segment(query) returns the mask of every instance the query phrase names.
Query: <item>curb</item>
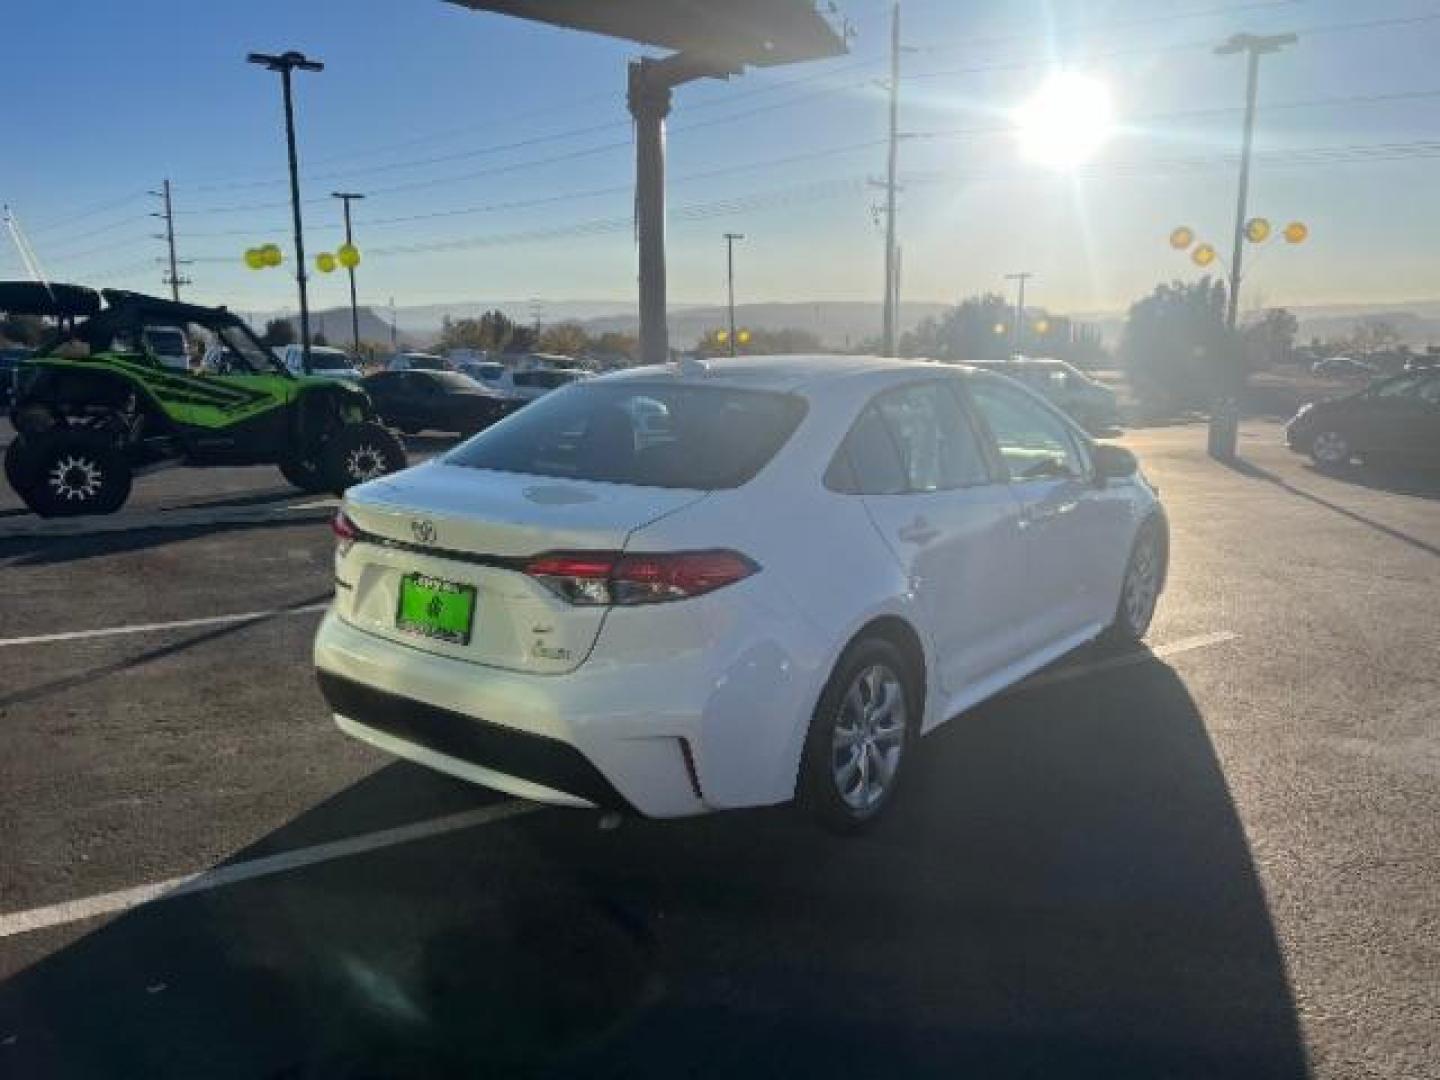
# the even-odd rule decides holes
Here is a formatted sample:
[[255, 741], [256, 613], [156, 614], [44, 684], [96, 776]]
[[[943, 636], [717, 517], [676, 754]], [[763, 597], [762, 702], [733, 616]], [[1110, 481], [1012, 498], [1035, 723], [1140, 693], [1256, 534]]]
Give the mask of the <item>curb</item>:
[[330, 520], [339, 504], [339, 499], [329, 498], [277, 507], [215, 507], [149, 511], [111, 517], [44, 519], [31, 517], [12, 523], [0, 523], [0, 540], [47, 538], [71, 538], [146, 530], [205, 527], [217, 525], [263, 525], [301, 523]]

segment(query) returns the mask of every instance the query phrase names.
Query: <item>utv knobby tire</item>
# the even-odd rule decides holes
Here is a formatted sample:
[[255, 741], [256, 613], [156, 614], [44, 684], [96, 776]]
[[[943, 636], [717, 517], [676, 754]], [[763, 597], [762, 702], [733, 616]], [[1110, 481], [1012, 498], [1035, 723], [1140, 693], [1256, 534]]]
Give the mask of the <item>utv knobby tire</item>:
[[286, 481], [301, 491], [308, 493], [322, 493], [330, 490], [331, 486], [329, 479], [318, 462], [289, 459], [278, 462], [278, 468]]
[[15, 493], [24, 499], [24, 493], [31, 485], [36, 477], [31, 449], [32, 441], [25, 436], [17, 434], [7, 446], [4, 457], [4, 470], [6, 481]]
[[379, 424], [371, 422], [346, 423], [322, 447], [320, 457], [321, 472], [328, 478], [330, 489], [338, 496], [350, 487], [406, 468], [408, 464], [404, 447], [391, 432]]
[[29, 508], [41, 517], [62, 517], [113, 513], [122, 507], [131, 492], [133, 472], [123, 453], [105, 436], [90, 431], [53, 431], [30, 440], [22, 456], [22, 474], [28, 472], [31, 478], [18, 493]]

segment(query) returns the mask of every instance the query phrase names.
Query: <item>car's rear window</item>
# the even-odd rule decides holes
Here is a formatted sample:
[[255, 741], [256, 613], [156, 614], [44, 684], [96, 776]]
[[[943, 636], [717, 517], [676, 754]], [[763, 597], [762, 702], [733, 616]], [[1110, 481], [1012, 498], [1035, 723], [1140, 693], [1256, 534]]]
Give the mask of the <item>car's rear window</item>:
[[752, 478], [782, 448], [805, 414], [805, 402], [794, 395], [723, 387], [626, 382], [607, 385], [587, 380], [545, 397], [451, 451], [443, 460], [450, 464], [508, 472], [659, 487], [713, 490], [737, 487]]

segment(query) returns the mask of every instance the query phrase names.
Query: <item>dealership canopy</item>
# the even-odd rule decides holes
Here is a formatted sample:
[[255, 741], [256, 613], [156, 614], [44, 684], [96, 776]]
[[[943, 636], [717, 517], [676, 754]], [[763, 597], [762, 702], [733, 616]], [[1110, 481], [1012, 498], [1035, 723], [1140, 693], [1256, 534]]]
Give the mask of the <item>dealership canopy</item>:
[[628, 103], [636, 124], [636, 213], [639, 248], [640, 352], [644, 363], [663, 362], [669, 358], [666, 312], [663, 127], [673, 87], [695, 79], [736, 75], [748, 66], [771, 66], [842, 55], [846, 50], [843, 38], [808, 0], [527, 0], [447, 0], [461, 6], [604, 35], [673, 51], [667, 57], [632, 61], [629, 74]]

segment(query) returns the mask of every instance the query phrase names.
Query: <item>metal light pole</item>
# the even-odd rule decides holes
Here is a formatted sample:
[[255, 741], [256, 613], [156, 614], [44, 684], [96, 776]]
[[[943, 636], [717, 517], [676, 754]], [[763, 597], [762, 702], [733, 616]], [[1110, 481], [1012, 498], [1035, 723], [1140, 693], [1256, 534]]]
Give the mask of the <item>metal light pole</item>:
[[897, 128], [898, 123], [901, 41], [900, 34], [900, 1], [894, 0], [891, 16], [890, 69], [888, 112], [888, 138], [886, 192], [885, 281], [882, 330], [882, 353], [887, 356], [896, 356], [896, 328], [898, 316], [898, 271], [896, 245], [896, 207], [899, 134]]
[[736, 354], [736, 336], [733, 249], [735, 240], [744, 240], [744, 234], [727, 232], [723, 234], [726, 241], [727, 249], [728, 314], [729, 352], [733, 358]]
[[311, 350], [306, 270], [293, 108], [292, 83], [292, 72], [296, 69], [313, 72], [323, 71], [323, 62], [311, 60], [299, 52], [291, 50], [279, 55], [249, 53], [247, 61], [280, 73], [281, 77], [286, 127], [289, 175], [296, 256], [296, 276], [298, 288], [303, 362], [305, 371], [310, 369]]
[[1223, 374], [1209, 428], [1208, 451], [1213, 458], [1229, 461], [1234, 458], [1238, 441], [1239, 395], [1243, 388], [1244, 376], [1239, 344], [1236, 340], [1250, 170], [1257, 99], [1260, 56], [1278, 52], [1299, 39], [1294, 33], [1267, 35], [1236, 34], [1214, 50], [1216, 55], [1247, 54], [1247, 80], [1245, 113], [1226, 321], [1230, 346], [1227, 371]]
[[[358, 325], [358, 310], [354, 266], [347, 266], [349, 281], [353, 349], [358, 357], [360, 349], [360, 341]], [[365, 198], [363, 194], [348, 192], [332, 192], [332, 197], [342, 200], [344, 209], [345, 241], [346, 245], [353, 245], [351, 210], [351, 201]]]
[[1025, 300], [1026, 282], [1036, 274], [1027, 271], [1004, 275], [1006, 280], [1013, 280], [1018, 282], [1018, 292], [1013, 329], [1012, 352], [1018, 355], [1021, 351], [1023, 339], [1022, 334]]

